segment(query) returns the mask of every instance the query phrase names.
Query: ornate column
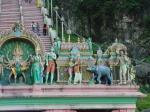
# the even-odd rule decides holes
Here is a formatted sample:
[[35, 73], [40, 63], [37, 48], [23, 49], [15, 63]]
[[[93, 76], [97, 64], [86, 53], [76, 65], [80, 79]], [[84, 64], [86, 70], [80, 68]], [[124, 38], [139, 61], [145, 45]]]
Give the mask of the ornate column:
[[57, 82], [61, 81], [60, 80], [60, 69], [59, 71], [60, 67], [58, 65], [57, 67]]

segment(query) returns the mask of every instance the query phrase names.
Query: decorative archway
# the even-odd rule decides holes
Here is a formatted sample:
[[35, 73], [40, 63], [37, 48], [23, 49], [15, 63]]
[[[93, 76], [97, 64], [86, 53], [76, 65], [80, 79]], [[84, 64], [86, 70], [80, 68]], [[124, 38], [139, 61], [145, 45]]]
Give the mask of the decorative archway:
[[[16, 31], [14, 32], [13, 30], [9, 30], [11, 31], [3, 32], [1, 33], [0, 40], [0, 50], [4, 44], [11, 40], [14, 41], [14, 40], [18, 41], [22, 41], [20, 40], [24, 41], [28, 41], [30, 45], [31, 44], [32, 44], [37, 52], [40, 54], [44, 53], [43, 48], [43, 46], [41, 42], [40, 43], [40, 38], [34, 33], [30, 31], [25, 30], [21, 30], [16, 32]], [[18, 36], [19, 33], [19, 38]]]

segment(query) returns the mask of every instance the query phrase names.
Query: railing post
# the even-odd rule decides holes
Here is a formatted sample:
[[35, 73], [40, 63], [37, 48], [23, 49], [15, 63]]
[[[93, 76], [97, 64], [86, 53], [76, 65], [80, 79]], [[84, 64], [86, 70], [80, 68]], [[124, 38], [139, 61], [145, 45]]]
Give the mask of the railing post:
[[53, 23], [53, 0], [51, 0], [51, 17]]
[[2, 0], [0, 0], [0, 12], [1, 14], [1, 10]]
[[54, 11], [55, 9], [56, 17], [56, 31], [58, 35], [58, 12], [57, 12], [59, 8], [56, 6], [55, 5]]
[[62, 17], [61, 20], [62, 32], [62, 41], [65, 41], [64, 36], [64, 17]]
[[[22, 26], [23, 26], [24, 26], [24, 22], [23, 13], [22, 0], [19, 0], [20, 12], [20, 17]], [[21, 27], [23, 28], [25, 27], [23, 27]]]
[[70, 27], [67, 31], [68, 36], [69, 34], [68, 38], [68, 42], [70, 42], [70, 38], [71, 32]]

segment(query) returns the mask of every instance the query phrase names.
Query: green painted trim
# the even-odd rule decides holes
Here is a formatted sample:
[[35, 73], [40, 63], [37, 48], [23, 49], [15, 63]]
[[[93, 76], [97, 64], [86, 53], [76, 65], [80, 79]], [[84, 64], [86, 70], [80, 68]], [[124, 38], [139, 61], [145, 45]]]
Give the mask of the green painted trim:
[[65, 98], [54, 98], [56, 97], [50, 98], [37, 98], [30, 97], [26, 98], [4, 98], [0, 99], [0, 106], [13, 105], [11, 106], [16, 105], [40, 105], [57, 104], [136, 104], [137, 98], [133, 98], [129, 97], [125, 98], [119, 97], [113, 98], [109, 97], [111, 98], [98, 98], [100, 97], [94, 98], [96, 97], [92, 98], [87, 97], [87, 98], [82, 97], [78, 98], [70, 98], [72, 97], [68, 98], [69, 97]]

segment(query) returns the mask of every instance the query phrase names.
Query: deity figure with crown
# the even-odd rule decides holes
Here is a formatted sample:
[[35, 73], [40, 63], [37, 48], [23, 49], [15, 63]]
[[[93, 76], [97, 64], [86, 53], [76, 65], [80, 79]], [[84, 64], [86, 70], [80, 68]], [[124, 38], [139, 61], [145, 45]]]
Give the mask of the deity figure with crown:
[[14, 49], [12, 54], [13, 56], [13, 57], [11, 60], [8, 56], [9, 51], [7, 54], [5, 58], [6, 58], [5, 61], [5, 67], [11, 70], [9, 77], [9, 82], [13, 81], [11, 80], [13, 79], [14, 81], [12, 82], [16, 83], [18, 78], [19, 80], [19, 82], [25, 82], [26, 78], [25, 79], [25, 74], [23, 72], [28, 69], [28, 64], [30, 63], [28, 63], [22, 59], [23, 52], [21, 47], [17, 44]]

